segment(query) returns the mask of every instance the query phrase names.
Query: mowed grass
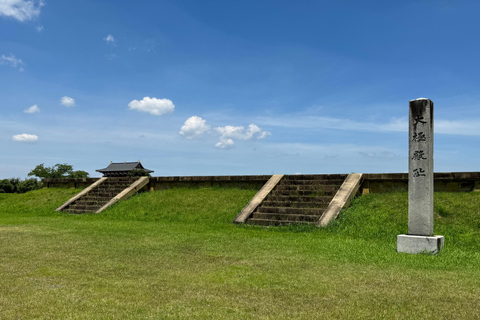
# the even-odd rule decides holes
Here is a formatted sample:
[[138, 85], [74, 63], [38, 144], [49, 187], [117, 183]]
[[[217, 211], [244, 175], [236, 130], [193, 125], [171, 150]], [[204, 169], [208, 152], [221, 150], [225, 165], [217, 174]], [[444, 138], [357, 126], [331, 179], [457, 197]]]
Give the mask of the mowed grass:
[[358, 197], [331, 227], [324, 229], [300, 226], [273, 228], [233, 225], [232, 220], [257, 191], [253, 190], [223, 189], [179, 189], [140, 194], [97, 215], [72, 215], [54, 212], [54, 209], [78, 191], [71, 189], [44, 189], [20, 195], [0, 195], [0, 319], [418, 319], [480, 319], [480, 193], [435, 193], [435, 233], [446, 236], [445, 249], [438, 256], [396, 254], [396, 235], [407, 232], [407, 192]]

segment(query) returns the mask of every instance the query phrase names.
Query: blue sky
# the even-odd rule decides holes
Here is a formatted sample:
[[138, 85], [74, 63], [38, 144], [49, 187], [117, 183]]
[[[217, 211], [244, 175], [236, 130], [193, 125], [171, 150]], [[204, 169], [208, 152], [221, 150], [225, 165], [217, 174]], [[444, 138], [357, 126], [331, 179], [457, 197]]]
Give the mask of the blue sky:
[[480, 3], [476, 1], [280, 1], [161, 0], [157, 1], [53, 1], [0, 0], [0, 174], [0, 178], [23, 177], [38, 164], [67, 163], [94, 176], [111, 161], [118, 162], [139, 160], [157, 176], [378, 172], [405, 172], [408, 168], [408, 101], [421, 97], [430, 98], [435, 104], [435, 171], [479, 171], [480, 102]]

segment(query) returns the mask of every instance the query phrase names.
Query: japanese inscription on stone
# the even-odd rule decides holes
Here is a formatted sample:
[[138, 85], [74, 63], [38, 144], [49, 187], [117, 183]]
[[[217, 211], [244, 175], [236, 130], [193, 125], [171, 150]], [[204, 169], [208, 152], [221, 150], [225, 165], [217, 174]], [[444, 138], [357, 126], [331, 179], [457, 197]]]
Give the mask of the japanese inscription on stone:
[[433, 234], [433, 203], [434, 180], [433, 157], [433, 103], [430, 99], [420, 98], [409, 102], [409, 158], [408, 197], [408, 234], [401, 234], [397, 236], [397, 252], [410, 253], [414, 254], [421, 253], [431, 253], [435, 254], [442, 250], [444, 242], [444, 237]]
[[433, 127], [433, 102], [428, 99], [418, 99], [410, 101], [409, 108], [409, 234], [416, 235], [433, 235]]

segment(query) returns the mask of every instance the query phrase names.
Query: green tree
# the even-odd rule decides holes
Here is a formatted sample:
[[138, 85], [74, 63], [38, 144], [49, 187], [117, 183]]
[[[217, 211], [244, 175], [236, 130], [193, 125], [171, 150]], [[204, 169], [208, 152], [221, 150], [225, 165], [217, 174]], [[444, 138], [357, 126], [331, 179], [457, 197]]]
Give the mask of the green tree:
[[67, 164], [57, 164], [51, 167], [45, 167], [43, 163], [36, 166], [32, 171], [28, 173], [28, 176], [35, 176], [39, 178], [54, 178], [58, 179], [63, 178], [88, 178], [88, 173], [82, 170], [74, 171], [72, 166]]
[[15, 191], [15, 186], [7, 179], [2, 179], [4, 180], [0, 180], [0, 193], [14, 193]]
[[42, 187], [42, 183], [33, 178], [31, 179], [27, 179], [23, 181], [20, 182], [17, 187], [16, 193], [27, 193], [25, 192], [36, 190], [41, 188]]
[[23, 181], [18, 178], [12, 178], [10, 179], [6, 179], [0, 180], [0, 193], [23, 193], [41, 188], [43, 184], [35, 179], [27, 179]]
[[74, 171], [69, 174], [69, 178], [74, 178], [78, 179], [83, 178], [88, 178], [88, 172], [80, 170], [76, 170], [78, 171]]

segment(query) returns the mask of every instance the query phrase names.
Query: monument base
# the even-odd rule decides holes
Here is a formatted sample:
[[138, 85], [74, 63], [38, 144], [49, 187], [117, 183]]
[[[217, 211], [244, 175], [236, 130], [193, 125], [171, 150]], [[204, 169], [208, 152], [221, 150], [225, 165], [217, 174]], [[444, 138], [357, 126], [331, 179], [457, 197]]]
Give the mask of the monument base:
[[412, 254], [425, 253], [436, 254], [443, 249], [444, 243], [444, 236], [429, 236], [409, 235], [403, 234], [397, 236], [397, 252], [411, 253]]

